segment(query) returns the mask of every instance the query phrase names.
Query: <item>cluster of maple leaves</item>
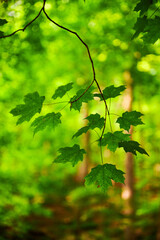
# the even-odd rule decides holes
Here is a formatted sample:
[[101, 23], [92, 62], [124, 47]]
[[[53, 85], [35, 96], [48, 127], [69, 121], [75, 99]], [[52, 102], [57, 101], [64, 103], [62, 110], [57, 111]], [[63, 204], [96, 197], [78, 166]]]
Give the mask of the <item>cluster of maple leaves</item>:
[[[122, 114], [123, 115], [118, 117], [116, 121], [119, 125], [121, 131], [110, 132], [104, 133], [106, 119], [98, 114], [99, 113], [89, 115], [86, 119], [88, 120], [88, 124], [77, 131], [72, 138], [76, 138], [90, 130], [96, 129], [97, 128], [101, 130], [103, 128], [101, 137], [97, 141], [100, 148], [106, 146], [110, 151], [115, 152], [119, 148], [123, 148], [125, 152], [131, 152], [136, 156], [137, 152], [148, 155], [148, 153], [141, 147], [139, 143], [130, 139], [130, 134], [125, 131], [129, 131], [130, 127], [139, 125], [143, 123], [141, 119], [142, 113], [135, 111], [127, 112], [127, 111]], [[134, 27], [135, 32], [132, 38], [133, 39], [139, 36], [147, 43], [154, 43], [159, 39], [160, 35], [159, 27], [160, 25], [160, 17], [154, 14], [159, 10], [158, 4], [158, 0], [141, 0], [135, 7], [134, 11], [140, 12]], [[88, 185], [95, 183], [104, 191], [112, 184], [111, 180], [117, 182], [124, 183], [124, 172], [115, 168], [117, 166], [108, 163], [104, 164], [102, 160], [102, 164], [92, 168], [90, 173], [85, 178], [85, 184]], [[93, 93], [94, 88], [91, 86], [87, 89], [80, 89], [68, 102], [70, 105], [70, 109], [72, 109], [80, 111], [82, 104], [94, 100], [95, 97], [104, 102], [109, 99], [119, 96], [125, 89], [124, 85], [117, 87], [112, 85], [107, 87], [101, 93]], [[30, 121], [34, 115], [38, 113], [40, 114], [45, 100], [45, 96], [40, 96], [38, 92], [36, 92], [27, 94], [24, 98], [24, 104], [17, 105], [11, 112], [15, 116], [19, 116], [17, 123], [18, 125], [26, 121]], [[53, 163], [65, 163], [70, 162], [74, 167], [78, 162], [83, 160], [83, 155], [87, 152], [79, 147], [78, 143], [73, 146], [61, 148], [59, 150], [59, 154]], [[40, 116], [34, 119], [34, 120], [31, 124], [34, 134], [48, 127], [54, 128], [61, 123], [61, 112], [52, 112], [47, 114], [44, 116]], [[68, 83], [68, 84], [60, 86], [56, 89], [52, 97], [53, 101], [58, 98], [63, 98], [67, 92], [73, 88], [73, 83]], [[7, 19], [0, 19], [0, 27], [7, 23]], [[153, 6], [155, 10], [149, 17], [149, 11], [151, 11]], [[3, 38], [3, 32], [0, 30], [0, 38]]]
[[[108, 132], [101, 137], [103, 138], [96, 139], [100, 147], [105, 146], [111, 151], [115, 152], [117, 148], [123, 148], [125, 152], [131, 152], [136, 155], [136, 151], [137, 152], [148, 155], [146, 151], [142, 148], [138, 142], [130, 140], [130, 134], [126, 133], [122, 131], [117, 131], [113, 132]], [[85, 184], [88, 185], [95, 183], [101, 187], [102, 190], [106, 190], [108, 186], [112, 185], [111, 179], [117, 182], [124, 183], [124, 173], [120, 170], [116, 169], [115, 165], [110, 164], [106, 164], [98, 165], [94, 168], [93, 167], [91, 171], [85, 178]], [[39, 96], [38, 92], [36, 92], [27, 94], [24, 98], [24, 104], [17, 105], [14, 109], [11, 110], [11, 114], [14, 116], [20, 116], [16, 124], [20, 124], [26, 121], [30, 121], [33, 116], [37, 113], [40, 113], [45, 100], [45, 96]], [[59, 154], [53, 163], [64, 163], [70, 162], [74, 167], [78, 162], [83, 160], [83, 156], [86, 152], [85, 150], [80, 148], [78, 144], [73, 145], [75, 146], [60, 148], [59, 150]], [[61, 112], [52, 112], [47, 114], [44, 116], [39, 116], [31, 123], [31, 127], [33, 127], [34, 134], [48, 127], [52, 129], [61, 123]], [[119, 124], [120, 128], [124, 130], [129, 131], [131, 125], [136, 126], [143, 123], [140, 118], [143, 114], [139, 112], [135, 111], [125, 112], [121, 115], [123, 116], [118, 117], [116, 122]], [[94, 97], [99, 97], [100, 102], [102, 99], [101, 95], [96, 93], [92, 94], [93, 88], [92, 86], [82, 97], [78, 98], [84, 91], [84, 89], [80, 89], [70, 100], [68, 103], [70, 103], [70, 108], [76, 110], [80, 111], [83, 102], [89, 102], [90, 100], [94, 100]], [[90, 114], [86, 119], [88, 120], [88, 124], [77, 131], [73, 136], [73, 138], [78, 137], [89, 130], [97, 128], [101, 130], [104, 125], [105, 119], [97, 113], [95, 114]], [[124, 85], [117, 87], [112, 85], [103, 89], [103, 95], [105, 100], [119, 96], [122, 91], [126, 89]], [[53, 101], [58, 98], [63, 98], [64, 95], [73, 88], [73, 83], [69, 83], [58, 87], [52, 97]], [[76, 102], [75, 99], [79, 99]]]

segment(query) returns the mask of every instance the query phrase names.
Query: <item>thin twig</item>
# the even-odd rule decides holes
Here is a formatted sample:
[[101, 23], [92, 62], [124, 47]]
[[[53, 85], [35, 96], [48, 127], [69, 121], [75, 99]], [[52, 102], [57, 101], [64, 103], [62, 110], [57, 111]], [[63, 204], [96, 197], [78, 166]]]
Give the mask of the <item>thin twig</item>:
[[21, 31], [25, 31], [25, 29], [35, 21], [40, 15], [43, 9], [43, 7], [42, 7], [37, 16], [33, 19], [26, 25], [24, 26], [26, 27], [17, 30], [10, 34], [2, 36], [0, 36], [0, 39], [3, 38], [11, 37], [12, 36], [18, 32]]

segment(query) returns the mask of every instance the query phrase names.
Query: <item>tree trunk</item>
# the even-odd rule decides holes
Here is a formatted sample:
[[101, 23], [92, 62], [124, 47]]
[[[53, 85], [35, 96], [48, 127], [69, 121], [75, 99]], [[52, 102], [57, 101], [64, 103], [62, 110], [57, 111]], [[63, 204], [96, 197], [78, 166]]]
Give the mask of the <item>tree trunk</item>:
[[[126, 175], [125, 184], [122, 191], [122, 197], [124, 200], [125, 205], [124, 208], [124, 212], [126, 216], [127, 220], [127, 226], [125, 230], [125, 239], [128, 240], [134, 240], [135, 238], [134, 227], [133, 227], [135, 211], [134, 196], [134, 161], [133, 154], [129, 152], [126, 155], [125, 165], [125, 169]], [[132, 111], [133, 95], [133, 81], [130, 72], [127, 72], [127, 70], [124, 74], [124, 78], [127, 86], [126, 93], [126, 95], [124, 99], [124, 106], [127, 111]], [[129, 132], [131, 135], [131, 139], [132, 137], [133, 127], [132, 129], [132, 126]]]

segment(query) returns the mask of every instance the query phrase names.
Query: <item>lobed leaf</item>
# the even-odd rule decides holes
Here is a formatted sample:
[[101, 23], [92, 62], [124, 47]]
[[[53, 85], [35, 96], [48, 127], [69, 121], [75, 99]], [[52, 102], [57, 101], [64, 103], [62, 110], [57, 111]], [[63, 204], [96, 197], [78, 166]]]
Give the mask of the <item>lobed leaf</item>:
[[143, 117], [143, 114], [139, 112], [135, 111], [132, 111], [130, 112], [127, 111], [123, 113], [122, 116], [123, 117], [119, 117], [116, 122], [120, 124], [120, 128], [122, 128], [128, 131], [129, 131], [131, 125], [135, 126], [143, 124], [143, 123], [140, 118], [142, 115]]
[[53, 161], [56, 163], [61, 163], [66, 164], [64, 163], [68, 162], [72, 163], [72, 166], [74, 166], [79, 162], [77, 161], [82, 161], [83, 159], [83, 154], [85, 154], [86, 153], [84, 149], [80, 149], [80, 146], [76, 144], [72, 147], [68, 147], [62, 148], [59, 149], [60, 155]]
[[73, 85], [72, 81], [71, 83], [69, 83], [65, 85], [60, 86], [56, 89], [54, 94], [53, 94], [52, 98], [55, 99], [59, 97], [61, 98], [69, 91], [73, 88], [72, 84]]
[[149, 156], [147, 152], [142, 148], [141, 148], [139, 143], [135, 141], [124, 141], [119, 143], [119, 147], [123, 147], [123, 148], [125, 152], [130, 152], [134, 154], [135, 155], [137, 155], [136, 151], [142, 154], [145, 154]]
[[[93, 93], [92, 92], [94, 88], [92, 87], [90, 87], [86, 92], [86, 89], [81, 89], [77, 92], [75, 96], [74, 96], [70, 99], [71, 107], [69, 108], [74, 109], [80, 111], [83, 101], [84, 102], [86, 103], [94, 99], [93, 97]], [[81, 95], [84, 93], [84, 94], [82, 97]], [[74, 100], [79, 99], [76, 101]]]
[[[110, 98], [114, 98], [120, 95], [122, 91], [123, 91], [127, 88], [123, 85], [122, 85], [118, 87], [114, 87], [116, 86], [112, 85], [108, 87], [106, 87], [103, 91], [103, 95], [105, 99], [106, 100]], [[94, 94], [95, 97], [99, 97], [102, 102], [103, 99], [102, 97], [101, 94]]]
[[34, 127], [34, 134], [35, 134], [39, 131], [40, 131], [46, 128], [47, 127], [49, 127], [53, 129], [54, 128], [59, 124], [61, 123], [60, 116], [61, 118], [61, 113], [57, 113], [51, 112], [53, 113], [49, 113], [44, 116], [41, 116], [37, 118], [32, 122], [31, 127]]
[[33, 92], [35, 93], [30, 93], [25, 96], [24, 99], [25, 104], [22, 104], [18, 105], [13, 109], [9, 112], [14, 116], [22, 116], [18, 119], [17, 124], [20, 124], [25, 121], [30, 121], [30, 120], [36, 113], [40, 113], [42, 108], [42, 105], [45, 99], [45, 97], [43, 96], [39, 96], [39, 93], [37, 92]]
[[123, 174], [125, 173], [123, 171], [116, 169], [115, 165], [109, 164], [105, 164], [103, 165], [98, 165], [94, 168], [92, 168], [90, 173], [85, 177], [85, 186], [90, 185], [95, 183], [102, 188], [103, 192], [104, 191], [110, 186], [112, 186], [112, 184], [111, 179], [115, 181], [116, 182], [124, 183], [125, 178], [124, 178]]
[[119, 147], [119, 143], [122, 141], [125, 141], [130, 140], [130, 134], [125, 134], [121, 131], [117, 131], [113, 133], [109, 132], [106, 134], [104, 134], [104, 135], [101, 141], [100, 140], [100, 145], [103, 146], [104, 146], [108, 145], [108, 149], [114, 152], [115, 152], [115, 150]]
[[97, 113], [96, 114], [92, 114], [85, 118], [89, 121], [88, 125], [90, 129], [98, 128], [101, 129], [104, 125], [104, 118], [102, 117]]
[[104, 125], [104, 118], [102, 117], [97, 113], [96, 114], [92, 114], [90, 115], [86, 118], [89, 122], [87, 126], [83, 127], [82, 128], [78, 130], [76, 134], [74, 134], [72, 138], [77, 137], [84, 133], [85, 133], [90, 129], [98, 128], [101, 129]]

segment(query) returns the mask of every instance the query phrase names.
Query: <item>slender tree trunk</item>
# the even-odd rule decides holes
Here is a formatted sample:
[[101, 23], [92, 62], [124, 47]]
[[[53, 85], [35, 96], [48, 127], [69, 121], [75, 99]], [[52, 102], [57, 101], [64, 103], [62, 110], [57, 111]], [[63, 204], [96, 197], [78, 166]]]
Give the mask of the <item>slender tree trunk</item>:
[[[128, 152], [126, 155], [125, 165], [125, 169], [126, 175], [125, 184], [122, 191], [122, 197], [124, 200], [125, 205], [124, 208], [124, 212], [127, 218], [127, 226], [125, 230], [125, 239], [128, 240], [134, 240], [135, 238], [134, 227], [133, 227], [135, 211], [134, 196], [134, 161], [133, 154]], [[127, 86], [126, 93], [126, 95], [124, 99], [124, 104], [125, 108], [127, 111], [131, 111], [132, 110], [133, 96], [133, 81], [130, 72], [125, 71], [127, 72], [124, 73], [124, 78]], [[132, 126], [130, 130], [131, 137], [132, 139], [132, 133], [133, 129]]]
[[[84, 178], [88, 173], [89, 169], [89, 165], [91, 156], [89, 155], [91, 155], [90, 142], [90, 132], [88, 131], [87, 133], [82, 135], [81, 142], [82, 147], [86, 150], [86, 154], [84, 156], [83, 162], [81, 164], [79, 168], [76, 176], [76, 180], [79, 182], [84, 182]], [[83, 110], [82, 114], [83, 118], [86, 118], [89, 114], [89, 109], [88, 104], [85, 104], [83, 108]], [[88, 121], [87, 120], [83, 120], [84, 124], [84, 125], [88, 123]]]

